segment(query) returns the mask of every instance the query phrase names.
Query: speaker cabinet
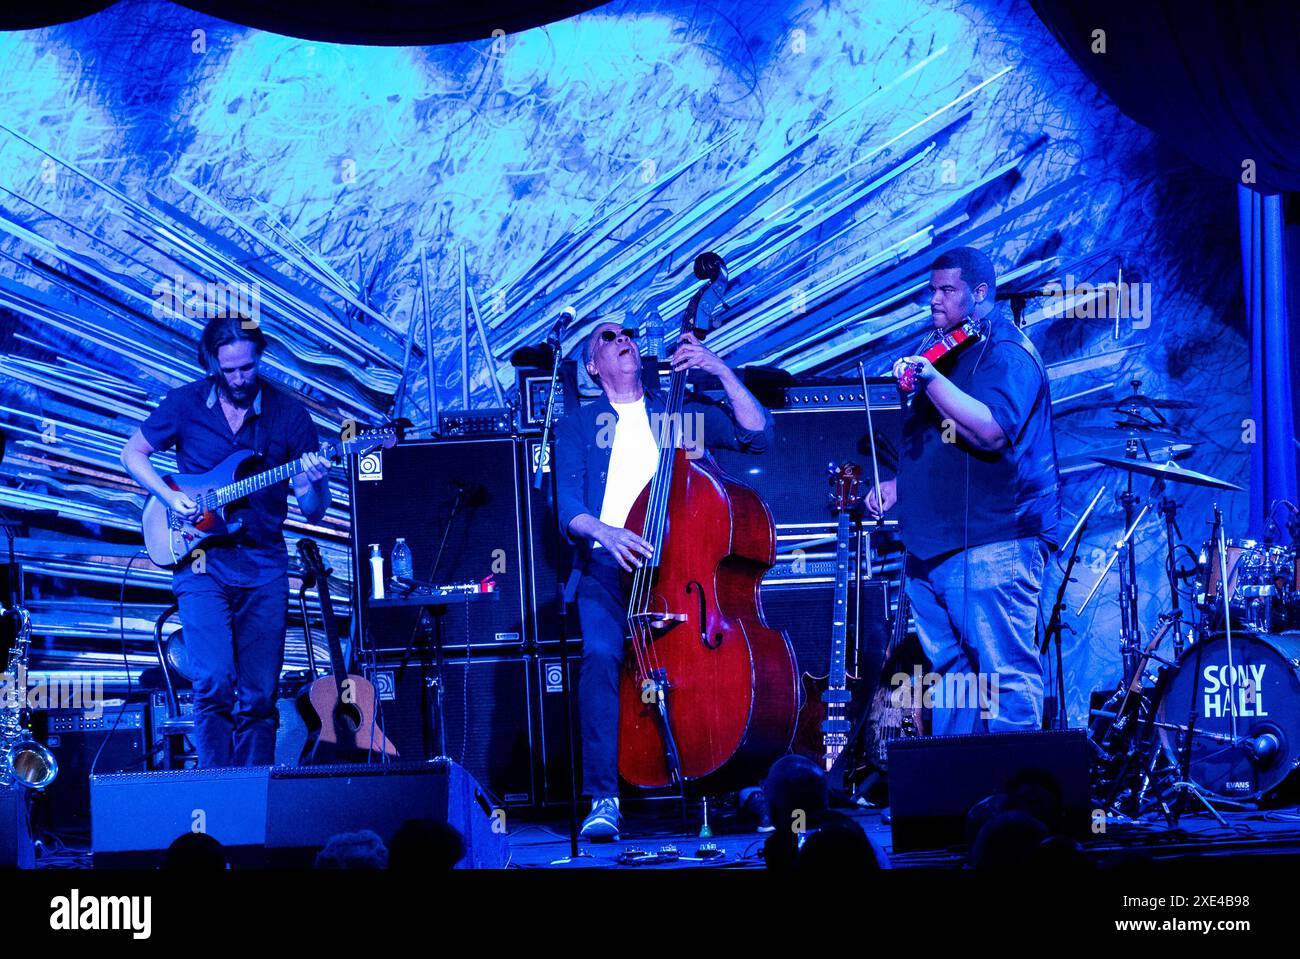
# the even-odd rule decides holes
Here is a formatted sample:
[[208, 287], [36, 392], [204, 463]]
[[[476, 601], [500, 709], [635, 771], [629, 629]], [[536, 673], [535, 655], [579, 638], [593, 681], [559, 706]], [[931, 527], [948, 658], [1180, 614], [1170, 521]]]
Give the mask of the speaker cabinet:
[[0, 789], [0, 870], [13, 868], [30, 869], [35, 867], [35, 849], [31, 832], [28, 806], [29, 792], [19, 787]]
[[148, 736], [148, 699], [143, 697], [138, 701], [106, 705], [98, 717], [77, 709], [38, 710], [33, 713], [33, 728], [44, 741], [60, 767], [56, 780], [37, 800], [37, 808], [50, 829], [83, 832], [91, 828], [90, 781], [91, 773], [139, 772], [147, 768], [150, 755]]
[[222, 843], [231, 862], [251, 866], [310, 866], [317, 851], [334, 835], [369, 828], [387, 842], [407, 819], [428, 818], [449, 823], [463, 835], [466, 852], [461, 868], [504, 868], [507, 856], [505, 825], [488, 796], [471, 775], [453, 761], [445, 759], [435, 763], [346, 764], [315, 766], [266, 766], [97, 775], [89, 782], [93, 814], [92, 849], [96, 866], [157, 866], [173, 840], [192, 831], [204, 831]]
[[[772, 627], [786, 631], [790, 638], [800, 670], [816, 676], [826, 676], [829, 666], [831, 638], [834, 619], [834, 583], [763, 583], [760, 594], [766, 620]], [[865, 676], [878, 675], [891, 631], [890, 604], [894, 591], [892, 584], [883, 580], [861, 581], [859, 590], [850, 586], [848, 604], [846, 665], [850, 674]]]
[[474, 778], [452, 760], [443, 759], [433, 763], [353, 764], [312, 767], [271, 767], [266, 798], [266, 846], [272, 866], [309, 867], [318, 851], [334, 836], [368, 828], [387, 843], [408, 819], [429, 819], [448, 823], [461, 834], [466, 851], [459, 868], [505, 868], [508, 857], [504, 818]]
[[[568, 744], [565, 732], [566, 715], [562, 687], [562, 664], [559, 655], [548, 654], [536, 657], [535, 674], [539, 714], [539, 774], [542, 803], [548, 805], [565, 803], [569, 800], [571, 783]], [[581, 670], [581, 655], [571, 645], [569, 660], [569, 689], [574, 717], [573, 738], [574, 757], [577, 765], [578, 788], [581, 789], [582, 742], [579, 732], [579, 708], [577, 696]]]
[[530, 805], [537, 801], [533, 767], [534, 743], [530, 718], [532, 710], [529, 677], [532, 656], [502, 656], [446, 657], [443, 672], [443, 703], [446, 725], [440, 736], [433, 707], [435, 667], [426, 668], [419, 659], [385, 659], [366, 672], [380, 694], [381, 718], [384, 730], [403, 760], [420, 760], [438, 755], [445, 735], [445, 754], [461, 763], [500, 803], [511, 806]]
[[714, 448], [713, 455], [726, 472], [754, 487], [770, 508], [776, 525], [835, 524], [828, 502], [827, 464], [850, 462], [860, 465], [868, 482], [872, 477], [871, 445], [868, 437], [874, 432], [882, 480], [895, 476], [901, 429], [901, 416], [896, 387], [872, 384], [872, 431], [868, 425], [860, 382], [779, 390], [758, 397], [769, 407], [774, 419], [774, 446], [761, 456]]
[[363, 643], [370, 651], [405, 650], [411, 641], [420, 614], [416, 608], [371, 610], [365, 600], [371, 589], [368, 545], [378, 543], [389, 576], [389, 557], [397, 537], [404, 537], [413, 554], [415, 578], [446, 584], [480, 581], [491, 574], [502, 597], [498, 602], [459, 604], [448, 607], [442, 618], [443, 641], [449, 647], [469, 645], [478, 649], [520, 649], [526, 641], [528, 611], [523, 533], [519, 505], [523, 497], [519, 440], [510, 438], [410, 442], [354, 459], [351, 469], [353, 561]]
[[[573, 570], [575, 550], [559, 533], [551, 496], [553, 478], [550, 472], [550, 456], [545, 458], [542, 490], [532, 488], [532, 473], [543, 454], [540, 437], [526, 437], [523, 442], [525, 480], [524, 519], [529, 550], [528, 587], [532, 602], [529, 637], [539, 646], [548, 647], [558, 643], [561, 611], [561, 593]], [[569, 612], [566, 622], [568, 637], [576, 653], [580, 634], [575, 605]]]

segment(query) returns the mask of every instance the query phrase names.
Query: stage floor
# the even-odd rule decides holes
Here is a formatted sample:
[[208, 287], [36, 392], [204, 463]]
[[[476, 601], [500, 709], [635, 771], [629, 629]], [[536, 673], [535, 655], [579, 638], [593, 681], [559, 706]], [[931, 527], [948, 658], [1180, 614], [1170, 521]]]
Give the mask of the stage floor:
[[[580, 860], [571, 863], [567, 820], [554, 818], [518, 825], [510, 833], [510, 866], [514, 868], [570, 868], [669, 869], [696, 868], [764, 869], [762, 849], [769, 832], [728, 831], [724, 820], [711, 839], [700, 839], [697, 828], [684, 831], [679, 816], [628, 810], [621, 839], [613, 843], [579, 842]], [[1099, 869], [1147, 863], [1159, 866], [1194, 857], [1300, 856], [1300, 806], [1266, 811], [1222, 811], [1226, 828], [1207, 812], [1185, 813], [1175, 828], [1160, 820], [1110, 826], [1105, 835], [1089, 839], [1084, 846]], [[844, 810], [861, 824], [883, 869], [963, 869], [966, 864], [965, 850], [953, 849], [900, 853], [893, 852], [891, 830], [880, 809]], [[698, 852], [702, 843], [712, 843], [722, 854], [703, 859]], [[677, 859], [662, 854], [664, 847], [675, 847]]]
[[[573, 868], [645, 870], [684, 869], [764, 869], [763, 844], [770, 833], [759, 833], [723, 809], [711, 819], [714, 835], [710, 838], [699, 837], [700, 805], [692, 802], [685, 827], [675, 803], [629, 804], [624, 813], [624, 832], [619, 842], [595, 843], [579, 840], [579, 860], [569, 861], [568, 823], [563, 809], [515, 813], [509, 831], [509, 867], [518, 869]], [[1187, 812], [1175, 829], [1160, 820], [1110, 826], [1105, 835], [1092, 837], [1084, 844], [1090, 858], [1101, 870], [1145, 865], [1166, 866], [1213, 856], [1224, 862], [1259, 857], [1295, 857], [1300, 866], [1300, 806], [1256, 811], [1221, 811], [1226, 827], [1207, 812]], [[967, 867], [964, 849], [894, 853], [890, 827], [880, 809], [845, 809], [862, 826], [882, 868], [904, 870], [928, 869], [957, 870]], [[92, 864], [88, 835], [45, 833], [38, 869], [90, 868]], [[701, 855], [701, 846], [711, 843], [718, 852]]]

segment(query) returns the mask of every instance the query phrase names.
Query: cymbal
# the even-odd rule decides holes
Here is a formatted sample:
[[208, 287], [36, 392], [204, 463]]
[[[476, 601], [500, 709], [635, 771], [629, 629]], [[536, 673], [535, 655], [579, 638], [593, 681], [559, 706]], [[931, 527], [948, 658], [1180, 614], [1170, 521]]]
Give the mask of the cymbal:
[[[1058, 468], [1061, 475], [1092, 469], [1101, 468], [1101, 464], [1096, 461], [1098, 457], [1124, 458], [1123, 447], [1117, 448], [1099, 448], [1058, 457]], [[1194, 449], [1194, 445], [1189, 443], [1174, 443], [1148, 447], [1147, 451], [1152, 458], [1160, 463], [1173, 459], [1182, 458]]]
[[1108, 441], [1115, 441], [1123, 437], [1129, 437], [1153, 442], [1174, 443], [1185, 440], [1181, 435], [1171, 431], [1157, 429], [1148, 425], [1134, 422], [1123, 422], [1104, 426], [1083, 426], [1068, 428], [1059, 428], [1061, 433], [1071, 436], [1077, 436]]
[[1102, 456], [1093, 456], [1094, 460], [1104, 465], [1147, 476], [1222, 490], [1241, 491], [1243, 487], [1212, 476], [1183, 468], [1172, 460], [1159, 464], [1132, 459]]
[[1189, 401], [1145, 396], [1140, 394], [1129, 394], [1118, 400], [1112, 399], [1090, 401], [1071, 406], [1069, 412], [1088, 410], [1112, 410], [1118, 412], [1123, 412], [1130, 408], [1163, 409], [1193, 409], [1197, 405]]

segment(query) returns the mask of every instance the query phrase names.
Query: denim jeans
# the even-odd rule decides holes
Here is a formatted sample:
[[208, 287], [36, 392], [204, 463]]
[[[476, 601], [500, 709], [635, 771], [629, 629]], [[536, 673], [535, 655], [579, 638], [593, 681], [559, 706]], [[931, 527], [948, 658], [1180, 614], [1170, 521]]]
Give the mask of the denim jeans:
[[288, 581], [286, 575], [256, 587], [228, 586], [210, 575], [185, 571], [176, 574], [172, 585], [178, 601], [189, 661], [194, 677], [195, 719], [194, 740], [200, 767], [268, 765], [274, 762], [278, 716], [276, 698], [283, 659], [288, 605]]
[[616, 796], [619, 791], [618, 768], [619, 691], [625, 644], [627, 596], [622, 582], [623, 572], [614, 558], [602, 549], [595, 551], [578, 587], [577, 605], [583, 643], [578, 695], [582, 749], [582, 789], [593, 797]]
[[926, 563], [909, 556], [907, 590], [921, 646], [935, 676], [924, 677], [927, 684], [935, 680], [932, 701], [921, 700], [929, 709], [933, 735], [954, 735], [1040, 729], [1042, 716], [1043, 684], [1042, 662], [1035, 641], [1039, 597], [1048, 549], [1040, 538], [1030, 537], [982, 545]]

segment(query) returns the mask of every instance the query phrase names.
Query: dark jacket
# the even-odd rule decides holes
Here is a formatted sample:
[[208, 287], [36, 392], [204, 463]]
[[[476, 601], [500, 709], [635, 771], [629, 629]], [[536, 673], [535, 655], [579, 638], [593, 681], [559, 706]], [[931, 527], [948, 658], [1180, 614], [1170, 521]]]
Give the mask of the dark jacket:
[[[597, 441], [603, 431], [612, 437], [612, 426], [617, 423], [617, 413], [603, 392], [600, 397], [565, 415], [556, 425], [556, 469], [561, 528], [571, 541], [579, 539], [569, 531], [569, 523], [578, 515], [586, 513], [599, 517], [604, 497], [612, 444]], [[772, 443], [773, 421], [771, 414], [764, 410], [766, 422], [763, 430], [747, 430], [738, 425], [730, 405], [694, 393], [687, 393], [683, 410], [688, 416], [698, 414], [699, 433], [684, 429], [688, 442], [694, 434], [706, 448], [719, 447], [757, 453], [765, 452]], [[667, 397], [662, 392], [646, 390], [647, 414], [663, 413]]]

